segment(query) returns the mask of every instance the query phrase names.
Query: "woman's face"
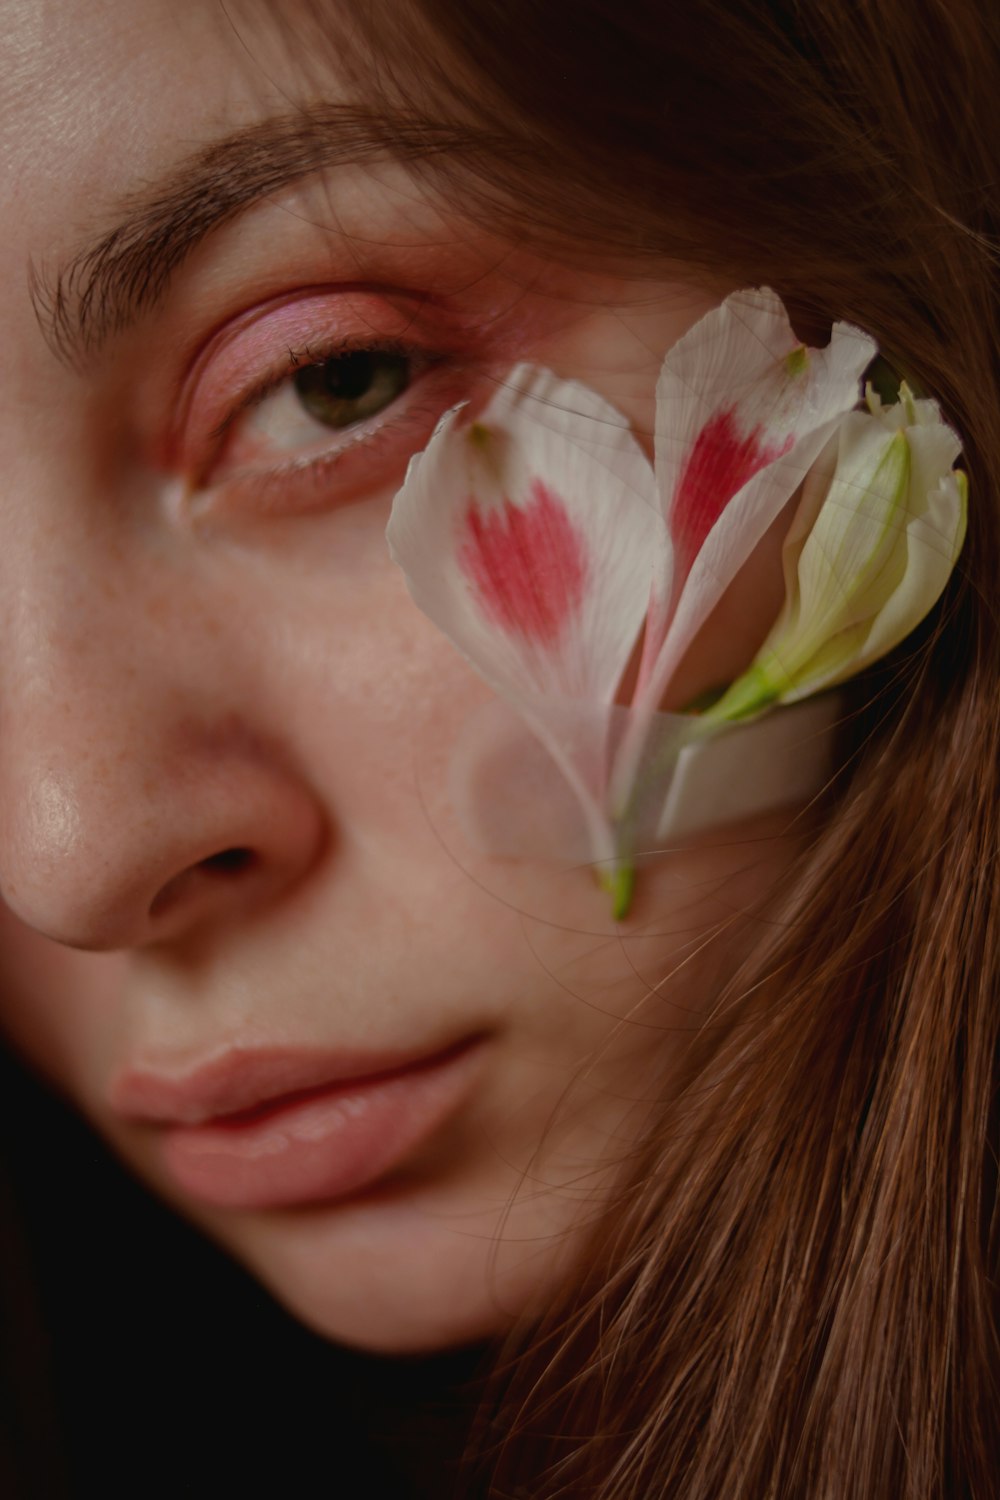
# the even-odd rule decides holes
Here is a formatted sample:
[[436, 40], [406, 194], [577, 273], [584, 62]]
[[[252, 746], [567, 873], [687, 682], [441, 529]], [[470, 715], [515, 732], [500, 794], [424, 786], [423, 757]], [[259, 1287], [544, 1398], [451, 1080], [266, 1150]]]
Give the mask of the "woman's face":
[[[596, 387], [647, 433], [662, 354], [715, 299], [675, 272], [643, 284], [567, 270], [470, 227], [372, 149], [360, 124], [321, 112], [349, 92], [290, 28], [283, 39], [256, 7], [164, 0], [2, 0], [0, 455], [0, 864], [4, 1025], [15, 1045], [71, 1097], [141, 1177], [251, 1267], [297, 1315], [331, 1335], [378, 1349], [428, 1348], [493, 1332], [553, 1284], [616, 1163], [626, 1157], [653, 1086], [735, 954], [704, 943], [760, 897], [790, 849], [764, 826], [670, 856], [648, 873], [627, 930], [616, 932], [590, 873], [540, 861], [501, 861], [467, 847], [444, 793], [449, 744], [488, 690], [413, 606], [383, 540], [392, 495], [444, 409], [484, 393], [516, 360], [531, 359]], [[776, 604], [773, 545], [701, 640], [689, 666], [691, 685], [739, 667]], [[324, 406], [322, 372], [340, 381], [341, 401]]]

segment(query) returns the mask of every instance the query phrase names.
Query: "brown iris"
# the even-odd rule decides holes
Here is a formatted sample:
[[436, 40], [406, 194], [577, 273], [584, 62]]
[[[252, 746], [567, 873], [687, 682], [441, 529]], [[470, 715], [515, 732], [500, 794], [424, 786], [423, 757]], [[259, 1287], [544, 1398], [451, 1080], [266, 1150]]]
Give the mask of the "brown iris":
[[411, 378], [411, 360], [404, 354], [383, 350], [357, 350], [333, 356], [319, 363], [304, 366], [295, 372], [293, 379], [295, 390], [305, 410], [320, 423], [331, 428], [344, 428], [377, 414], [391, 404], [408, 386]]

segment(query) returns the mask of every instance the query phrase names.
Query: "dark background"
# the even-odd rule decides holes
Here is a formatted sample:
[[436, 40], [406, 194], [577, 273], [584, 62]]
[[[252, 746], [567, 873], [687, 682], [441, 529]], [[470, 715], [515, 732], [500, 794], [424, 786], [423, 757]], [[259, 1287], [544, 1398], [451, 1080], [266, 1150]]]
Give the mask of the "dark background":
[[418, 1360], [386, 1360], [339, 1349], [305, 1330], [281, 1311], [255, 1282], [133, 1182], [82, 1124], [6, 1055], [0, 1052], [0, 1495], [5, 1500], [60, 1500], [64, 1496], [163, 1497], [272, 1493], [276, 1496], [380, 1494], [407, 1500], [444, 1500], [451, 1493], [482, 1356], [475, 1350]]

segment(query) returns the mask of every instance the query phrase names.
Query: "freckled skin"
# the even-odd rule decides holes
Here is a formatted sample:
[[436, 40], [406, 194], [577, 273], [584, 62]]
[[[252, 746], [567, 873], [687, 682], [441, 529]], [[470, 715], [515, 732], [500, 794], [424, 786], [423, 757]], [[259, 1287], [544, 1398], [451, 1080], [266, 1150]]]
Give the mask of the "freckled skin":
[[[192, 253], [163, 299], [89, 367], [58, 361], [31, 306], [28, 265], [45, 274], [115, 220], [115, 201], [154, 179], [194, 146], [341, 83], [272, 31], [259, 6], [164, 0], [0, 0], [0, 317], [0, 712], [0, 1019], [11, 1042], [71, 1098], [141, 1177], [248, 1265], [299, 1316], [331, 1336], [379, 1349], [423, 1349], [496, 1332], [565, 1272], [585, 1174], [596, 1190], [639, 1126], [652, 1070], [660, 1079], [743, 941], [731, 913], [759, 904], [793, 850], [776, 820], [671, 856], [644, 874], [624, 939], [610, 924], [605, 897], [586, 870], [491, 860], [465, 847], [447, 798], [448, 746], [487, 690], [412, 604], [383, 541], [389, 505], [406, 463], [349, 505], [297, 516], [185, 509], [178, 479], [157, 461], [187, 368], [216, 329], [262, 302], [320, 285], [436, 280], [491, 342], [475, 356], [492, 380], [521, 358], [590, 384], [628, 416], [648, 448], [656, 376], [665, 351], [718, 298], [673, 267], [642, 283], [546, 265], [431, 206], [398, 168], [376, 162], [265, 200]], [[165, 1169], [155, 1132], [115, 1114], [108, 1093], [122, 1068], [141, 1064], [177, 1074], [236, 1045], [429, 1051], [478, 1032], [490, 1039], [477, 1094], [400, 1172], [393, 1194], [296, 1211], [212, 1209], [189, 1202]], [[780, 603], [780, 533], [775, 529], [697, 644], [682, 684], [684, 697], [744, 665]], [[713, 923], [726, 926], [725, 950], [689, 959]], [[212, 858], [237, 848], [254, 856], [221, 872]]]

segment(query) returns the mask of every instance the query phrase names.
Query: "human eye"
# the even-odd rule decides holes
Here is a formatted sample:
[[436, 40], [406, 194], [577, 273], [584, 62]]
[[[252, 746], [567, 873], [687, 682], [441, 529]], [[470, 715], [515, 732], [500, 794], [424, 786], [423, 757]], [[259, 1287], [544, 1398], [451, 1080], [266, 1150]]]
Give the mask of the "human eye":
[[258, 435], [268, 435], [277, 447], [297, 447], [300, 441], [308, 443], [318, 428], [327, 432], [344, 432], [382, 414], [411, 385], [419, 361], [403, 349], [384, 347], [360, 347], [333, 352], [311, 362], [298, 364], [290, 378], [285, 378], [258, 403], [250, 424]]
[[[466, 398], [475, 379], [472, 363], [444, 336], [445, 348], [436, 348], [426, 330], [410, 325], [405, 336], [379, 330], [369, 308], [362, 327], [344, 332], [331, 325], [345, 321], [344, 308], [332, 306], [330, 299], [315, 298], [297, 306], [291, 328], [287, 316], [257, 318], [204, 363], [189, 404], [181, 443], [182, 465], [194, 508], [214, 514], [304, 515], [356, 502], [401, 478], [409, 457], [425, 446], [442, 412]], [[359, 302], [351, 301], [349, 319], [358, 322]]]

